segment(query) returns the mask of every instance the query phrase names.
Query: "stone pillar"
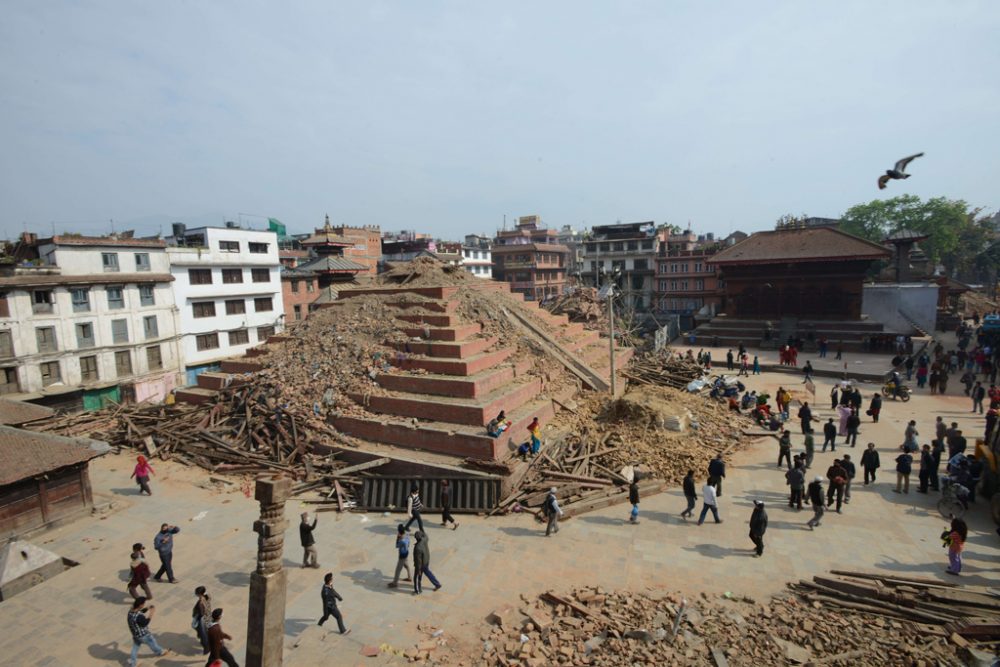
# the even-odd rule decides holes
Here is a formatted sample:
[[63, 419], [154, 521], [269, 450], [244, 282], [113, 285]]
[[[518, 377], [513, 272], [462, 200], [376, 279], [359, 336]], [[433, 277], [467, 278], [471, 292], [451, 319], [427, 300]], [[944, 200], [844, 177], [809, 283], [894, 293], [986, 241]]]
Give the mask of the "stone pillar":
[[260, 505], [260, 519], [254, 522], [253, 530], [259, 534], [258, 545], [257, 568], [251, 575], [249, 598], [246, 658], [246, 667], [278, 667], [282, 666], [287, 575], [282, 566], [284, 534], [288, 524], [284, 516], [284, 508], [292, 483], [290, 479], [277, 475], [256, 479], [255, 497]]

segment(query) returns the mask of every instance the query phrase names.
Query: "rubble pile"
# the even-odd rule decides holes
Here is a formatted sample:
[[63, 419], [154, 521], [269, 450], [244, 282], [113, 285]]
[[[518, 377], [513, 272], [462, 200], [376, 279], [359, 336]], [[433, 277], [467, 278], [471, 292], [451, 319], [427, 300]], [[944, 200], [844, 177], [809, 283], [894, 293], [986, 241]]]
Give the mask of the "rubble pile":
[[969, 291], [962, 294], [958, 297], [958, 314], [965, 318], [971, 319], [973, 313], [977, 313], [981, 316], [990, 313], [997, 312], [1000, 308], [997, 303], [980, 292], [974, 291]]
[[[938, 601], [951, 616], [951, 623], [915, 622], [910, 615], [832, 606], [809, 595], [791, 595], [760, 603], [746, 597], [723, 596], [713, 599], [702, 593], [698, 599], [685, 600], [681, 594], [652, 590], [642, 593], [607, 591], [599, 587], [583, 588], [569, 594], [544, 593], [534, 601], [522, 595], [523, 605], [495, 610], [489, 617], [490, 627], [484, 630], [480, 660], [488, 665], [539, 667], [549, 665], [629, 666], [638, 664], [731, 665], [908, 665], [966, 664], [972, 655], [988, 663], [996, 648], [998, 612], [995, 598], [938, 582], [931, 586], [913, 580], [865, 575], [885, 589], [916, 589], [919, 593], [903, 593], [916, 616], [926, 604], [923, 595], [956, 598], [963, 602]], [[969, 599], [991, 603], [989, 608], [968, 606]], [[865, 579], [842, 579], [844, 585]]]
[[598, 330], [604, 332], [608, 330], [607, 308], [606, 304], [599, 300], [597, 289], [590, 287], [578, 287], [571, 291], [556, 297], [546, 302], [545, 307], [549, 312], [555, 315], [564, 314], [568, 315], [571, 322], [584, 322], [585, 328]]
[[659, 353], [648, 355], [640, 359], [635, 360], [621, 373], [632, 382], [638, 384], [652, 384], [672, 387], [680, 389], [686, 387], [690, 382], [703, 376], [704, 372], [703, 368], [692, 360], [676, 355], [664, 350]]
[[424, 287], [432, 287], [471, 284], [482, 279], [474, 276], [460, 266], [445, 263], [433, 257], [423, 256], [407, 262], [397, 264], [388, 270], [376, 276], [369, 285], [388, 286]]
[[549, 488], [555, 487], [566, 517], [626, 501], [628, 494], [627, 487], [638, 465], [641, 496], [662, 491], [669, 485], [679, 485], [688, 469], [702, 475], [711, 459], [720, 452], [725, 455], [749, 441], [742, 432], [755, 426], [749, 418], [727, 411], [722, 404], [666, 387], [650, 385], [632, 388], [616, 401], [599, 394], [585, 395], [558, 415], [550, 427], [555, 435], [548, 438], [541, 454], [523, 469], [514, 471], [514, 491], [497, 506], [498, 513], [540, 507]]

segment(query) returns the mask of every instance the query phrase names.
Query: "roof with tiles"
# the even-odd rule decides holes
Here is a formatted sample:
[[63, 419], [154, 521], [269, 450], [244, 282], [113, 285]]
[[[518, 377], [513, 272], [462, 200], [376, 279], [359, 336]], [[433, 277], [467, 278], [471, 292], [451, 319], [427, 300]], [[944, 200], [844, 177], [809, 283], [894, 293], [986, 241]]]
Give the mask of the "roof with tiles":
[[7, 485], [69, 466], [85, 462], [110, 451], [110, 446], [100, 441], [78, 438], [68, 438], [47, 433], [38, 433], [6, 426], [0, 426], [0, 485]]
[[707, 261], [711, 264], [728, 265], [852, 261], [885, 259], [891, 255], [890, 251], [882, 246], [831, 227], [799, 228], [757, 232], [746, 239], [718, 253]]
[[0, 425], [16, 425], [50, 416], [56, 412], [52, 409], [47, 407], [25, 402], [0, 398]]

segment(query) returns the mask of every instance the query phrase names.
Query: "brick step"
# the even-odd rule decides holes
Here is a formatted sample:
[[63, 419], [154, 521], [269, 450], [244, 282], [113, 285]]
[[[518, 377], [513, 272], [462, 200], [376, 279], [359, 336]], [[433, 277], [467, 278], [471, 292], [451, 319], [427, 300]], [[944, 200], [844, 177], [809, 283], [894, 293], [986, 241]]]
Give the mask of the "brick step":
[[442, 422], [483, 427], [501, 410], [515, 410], [538, 394], [541, 388], [541, 379], [526, 379], [518, 384], [509, 384], [479, 398], [440, 397], [401, 392], [390, 395], [373, 395], [351, 394], [351, 398], [372, 412], [396, 416], [429, 419]]
[[536, 416], [543, 424], [553, 417], [554, 409], [550, 397], [530, 402], [513, 411], [508, 411], [508, 416], [513, 425], [498, 438], [487, 436], [483, 427], [463, 426], [441, 422], [421, 422], [411, 419], [394, 419], [386, 417], [334, 417], [333, 424], [339, 431], [354, 437], [411, 449], [432, 451], [459, 457], [470, 457], [482, 459], [506, 459], [519, 443], [527, 440], [527, 426]]
[[221, 372], [226, 373], [251, 373], [259, 371], [263, 369], [262, 363], [244, 359], [228, 359], [222, 361], [220, 365]]
[[566, 351], [575, 352], [581, 350], [592, 344], [597, 343], [600, 339], [600, 335], [599, 331], [589, 330], [570, 338], [558, 338], [559, 343]]
[[346, 299], [358, 296], [377, 295], [394, 295], [415, 294], [437, 300], [450, 300], [457, 292], [459, 288], [455, 286], [421, 287], [405, 287], [401, 286], [391, 287], [371, 287], [344, 289], [338, 289], [338, 299]]
[[458, 326], [463, 323], [462, 319], [457, 315], [453, 314], [422, 314], [413, 314], [397, 315], [395, 319], [407, 322], [422, 324], [426, 323], [430, 325], [443, 327]]
[[183, 402], [193, 404], [200, 404], [216, 400], [218, 396], [217, 391], [196, 387], [191, 387], [175, 390], [175, 399], [179, 402]]
[[497, 342], [498, 337], [478, 338], [457, 342], [433, 342], [417, 341], [387, 342], [386, 344], [395, 349], [412, 354], [424, 355], [437, 358], [464, 359], [474, 356], [486, 351]]
[[440, 313], [451, 313], [455, 311], [459, 305], [458, 301], [452, 301], [427, 301], [417, 302], [413, 301], [391, 302], [384, 304], [390, 307], [412, 312], [413, 311], [424, 311]]
[[[716, 337], [712, 335], [705, 336], [697, 335], [693, 345], [712, 349], [713, 364], [724, 363], [725, 359], [725, 348], [731, 347], [735, 350], [740, 341], [752, 348], [759, 348], [764, 341], [757, 339], [718, 337], [719, 347], [711, 347], [715, 341]], [[861, 340], [843, 340], [839, 343], [845, 352], [871, 352]], [[765, 349], [777, 350], [784, 343], [773, 339]], [[829, 340], [829, 352], [832, 356], [838, 344], [838, 340]], [[689, 337], [684, 336], [677, 340], [678, 345], [691, 345]], [[818, 344], [814, 341], [811, 343], [807, 343], [805, 352], [815, 351]]]
[[420, 337], [426, 340], [453, 342], [462, 341], [481, 332], [482, 328], [481, 324], [476, 323], [446, 327], [432, 327], [428, 325], [425, 327], [405, 327], [402, 329], [408, 336], [415, 337]]
[[238, 386], [247, 384], [249, 380], [246, 376], [226, 373], [214, 372], [206, 372], [198, 375], [197, 380], [197, 387], [199, 388], [218, 391], [229, 386]]
[[431, 374], [380, 373], [376, 378], [379, 385], [389, 390], [419, 394], [423, 394], [461, 398], [472, 398], [481, 397], [501, 387], [522, 375], [532, 366], [532, 361], [526, 360], [513, 364], [487, 369], [468, 377]]
[[[696, 335], [711, 336], [716, 336], [727, 339], [734, 339], [759, 340], [764, 338], [764, 330], [750, 330], [731, 328], [722, 329], [709, 325], [705, 325], [696, 329]], [[873, 335], [879, 335], [887, 333], [882, 331], [836, 330], [828, 329], [811, 330], [815, 341], [824, 335], [829, 341], [844, 340], [860, 340], [865, 337]], [[778, 338], [778, 331], [776, 330], [771, 334], [774, 339]], [[807, 332], [799, 330], [804, 339]]]
[[571, 337], [580, 334], [585, 330], [583, 323], [577, 322], [567, 322], [566, 324], [560, 325], [555, 333], [557, 336], [564, 337], [562, 336]]
[[470, 376], [497, 365], [507, 360], [515, 350], [514, 348], [501, 348], [462, 359], [447, 359], [420, 357], [407, 357], [403, 358], [393, 357], [389, 359], [391, 364], [403, 370], [423, 370], [434, 374], [458, 376]]

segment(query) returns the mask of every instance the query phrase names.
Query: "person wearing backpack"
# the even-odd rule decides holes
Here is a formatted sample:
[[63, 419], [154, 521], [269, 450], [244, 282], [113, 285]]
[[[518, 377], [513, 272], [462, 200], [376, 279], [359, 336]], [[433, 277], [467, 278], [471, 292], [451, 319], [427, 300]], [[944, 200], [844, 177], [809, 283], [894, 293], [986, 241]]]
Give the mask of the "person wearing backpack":
[[197, 632], [199, 640], [203, 649], [203, 654], [209, 654], [211, 648], [208, 635], [208, 629], [211, 624], [211, 599], [204, 586], [198, 586], [194, 591], [197, 598], [196, 602], [192, 610], [192, 628]]
[[559, 533], [558, 519], [564, 514], [559, 506], [556, 497], [556, 487], [552, 487], [547, 495], [543, 504], [543, 514], [547, 521], [546, 538], [553, 532]]
[[395, 545], [398, 555], [393, 581], [388, 584], [388, 587], [393, 588], [398, 587], [399, 577], [404, 568], [406, 572], [406, 581], [410, 581], [412, 577], [408, 562], [410, 541], [409, 537], [406, 533], [406, 528], [403, 524], [399, 524], [397, 530]]

